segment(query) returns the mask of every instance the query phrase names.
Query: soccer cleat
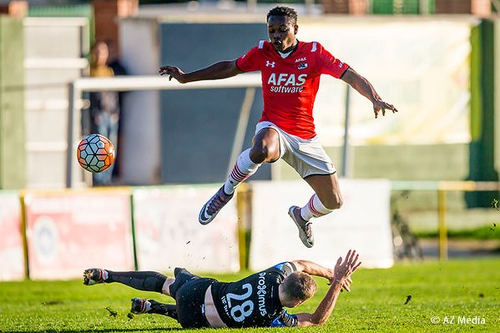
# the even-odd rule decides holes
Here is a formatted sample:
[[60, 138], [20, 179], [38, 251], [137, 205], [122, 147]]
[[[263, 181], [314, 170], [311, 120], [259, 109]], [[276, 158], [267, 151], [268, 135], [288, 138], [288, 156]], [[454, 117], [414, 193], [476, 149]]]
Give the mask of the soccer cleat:
[[134, 297], [136, 298], [131, 299], [131, 309], [130, 311], [135, 314], [140, 314], [147, 313], [151, 308], [151, 303], [149, 299]]
[[313, 247], [314, 243], [314, 239], [312, 231], [312, 223], [304, 220], [300, 214], [300, 208], [296, 206], [291, 206], [288, 212], [289, 215], [295, 223], [299, 230], [299, 236], [304, 245], [309, 248]]
[[168, 304], [163, 304], [152, 299], [136, 298], [131, 299], [131, 312], [135, 314], [141, 314], [145, 313], [165, 315], [177, 320], [178, 318], [176, 305]]
[[86, 285], [92, 285], [100, 283], [103, 283], [104, 281], [105, 270], [104, 269], [96, 268], [92, 268], [90, 269], [86, 269], [83, 274], [83, 279], [84, 277], [83, 284]]
[[222, 186], [215, 195], [210, 198], [210, 199], [202, 208], [199, 215], [199, 222], [204, 225], [208, 224], [214, 219], [219, 212], [230, 200], [234, 194], [229, 195], [224, 192], [224, 186]]

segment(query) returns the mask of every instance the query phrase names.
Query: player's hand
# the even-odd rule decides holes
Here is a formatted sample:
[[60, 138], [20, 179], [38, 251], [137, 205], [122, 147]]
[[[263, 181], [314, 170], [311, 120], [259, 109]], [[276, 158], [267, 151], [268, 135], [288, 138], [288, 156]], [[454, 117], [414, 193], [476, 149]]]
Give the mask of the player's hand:
[[385, 116], [386, 109], [390, 110], [394, 113], [398, 112], [398, 110], [391, 104], [387, 103], [382, 100], [378, 98], [373, 103], [373, 108], [375, 116], [376, 119], [381, 111], [382, 112], [382, 116]]
[[324, 277], [327, 278], [329, 281], [330, 284], [334, 279], [335, 275], [335, 273], [334, 269], [327, 269], [327, 275]]
[[345, 280], [342, 285], [342, 289], [341, 292], [345, 290], [345, 291], [350, 292], [350, 286], [352, 282], [352, 280], [350, 277], [346, 279]]
[[[331, 285], [335, 279], [335, 272], [333, 269], [329, 269], [328, 271], [328, 275], [326, 278], [329, 280], [328, 285]], [[352, 282], [351, 278], [349, 278], [345, 280], [342, 286], [342, 290], [340, 291], [344, 291], [344, 290], [348, 292], [350, 291], [350, 285]]]
[[[350, 292], [350, 286], [352, 282], [351, 278], [348, 278], [343, 282], [341, 291], [342, 293], [345, 289], [346, 292]], [[328, 284], [330, 286], [334, 280], [333, 278]]]
[[187, 81], [185, 78], [185, 74], [180, 68], [173, 66], [161, 66], [159, 70], [159, 74], [162, 76], [168, 75], [169, 77], [169, 81], [173, 79], [172, 78], [176, 79], [179, 83], [186, 83]]
[[341, 283], [345, 290], [350, 291], [350, 284], [352, 283], [351, 276], [354, 271], [361, 265], [361, 262], [358, 262], [359, 256], [355, 250], [349, 250], [344, 260], [343, 261], [341, 256], [337, 261], [335, 268], [335, 275], [334, 282]]

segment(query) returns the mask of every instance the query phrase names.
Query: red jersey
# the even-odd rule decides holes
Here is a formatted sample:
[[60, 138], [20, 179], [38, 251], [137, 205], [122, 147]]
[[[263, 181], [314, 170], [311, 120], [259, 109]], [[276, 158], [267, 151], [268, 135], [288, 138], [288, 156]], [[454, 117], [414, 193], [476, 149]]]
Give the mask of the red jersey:
[[247, 72], [261, 70], [264, 109], [260, 121], [270, 121], [288, 133], [306, 139], [316, 136], [312, 112], [315, 99], [319, 86], [320, 74], [328, 74], [336, 78], [340, 78], [350, 66], [333, 57], [319, 42], [299, 42], [296, 50], [283, 59], [270, 42], [261, 40], [258, 45], [237, 60], [237, 67], [241, 70]]

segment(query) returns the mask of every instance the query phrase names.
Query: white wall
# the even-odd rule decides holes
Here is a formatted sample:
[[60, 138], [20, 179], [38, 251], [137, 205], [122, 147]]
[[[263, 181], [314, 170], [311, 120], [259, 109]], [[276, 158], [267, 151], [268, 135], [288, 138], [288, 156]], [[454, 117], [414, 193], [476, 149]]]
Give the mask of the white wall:
[[[160, 152], [161, 145], [160, 130], [160, 107], [158, 91], [135, 91], [125, 93], [122, 110], [122, 147], [118, 148], [120, 155], [122, 180], [128, 184], [154, 184], [160, 181], [160, 165], [161, 161]], [[148, 19], [127, 18], [120, 20], [119, 29], [121, 52], [121, 61], [129, 75], [156, 75], [159, 67], [159, 49], [158, 24], [156, 20]]]
[[[27, 188], [60, 188], [65, 186], [68, 113], [68, 83], [73, 81], [82, 76], [84, 70], [88, 65], [87, 59], [82, 56], [88, 52], [88, 20], [84, 18], [24, 18], [25, 54], [24, 64], [25, 70], [25, 113], [27, 164]], [[79, 119], [81, 114], [74, 115]], [[75, 120], [76, 125], [81, 123]]]

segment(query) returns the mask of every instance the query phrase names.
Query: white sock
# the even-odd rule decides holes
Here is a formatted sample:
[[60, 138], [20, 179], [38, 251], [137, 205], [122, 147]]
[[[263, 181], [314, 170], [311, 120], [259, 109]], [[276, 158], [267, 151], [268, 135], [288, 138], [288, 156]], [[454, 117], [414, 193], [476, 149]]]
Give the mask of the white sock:
[[326, 208], [322, 203], [316, 193], [310, 199], [306, 205], [300, 209], [300, 213], [302, 218], [306, 221], [308, 221], [312, 218], [315, 217], [315, 218], [323, 216], [328, 214], [332, 212], [333, 210]]
[[250, 158], [250, 148], [241, 153], [238, 158], [235, 164], [231, 173], [228, 177], [224, 185], [224, 192], [227, 194], [232, 194], [235, 190], [238, 185], [249, 177], [256, 172], [261, 164], [257, 164], [253, 162]]

